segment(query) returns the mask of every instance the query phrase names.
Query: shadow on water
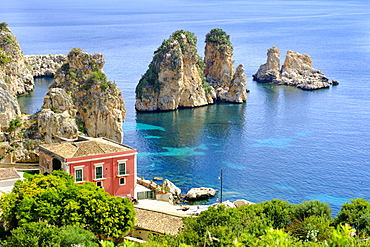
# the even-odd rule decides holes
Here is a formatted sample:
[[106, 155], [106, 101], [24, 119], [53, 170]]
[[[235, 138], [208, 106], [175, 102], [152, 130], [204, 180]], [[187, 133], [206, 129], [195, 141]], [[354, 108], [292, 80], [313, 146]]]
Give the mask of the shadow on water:
[[35, 113], [41, 109], [43, 102], [44, 97], [46, 92], [48, 91], [48, 87], [50, 83], [54, 81], [53, 77], [39, 77], [34, 79], [35, 85], [34, 90], [30, 93], [26, 95], [19, 96], [17, 99], [20, 106], [21, 112], [28, 114], [32, 114]]

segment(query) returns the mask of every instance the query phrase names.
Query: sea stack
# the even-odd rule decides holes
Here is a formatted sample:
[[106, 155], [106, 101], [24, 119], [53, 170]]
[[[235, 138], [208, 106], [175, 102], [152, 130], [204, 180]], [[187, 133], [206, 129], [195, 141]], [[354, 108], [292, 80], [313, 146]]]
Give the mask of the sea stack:
[[237, 68], [236, 73], [234, 73], [234, 60], [232, 59], [233, 53], [233, 49], [229, 36], [221, 29], [212, 29], [206, 36], [205, 56], [204, 61], [206, 66], [204, 72], [207, 82], [215, 89], [218, 102], [219, 101], [223, 101], [237, 103], [242, 103], [246, 101], [247, 97], [245, 88], [246, 84], [246, 78], [243, 65], [241, 63]]
[[197, 39], [194, 34], [186, 31], [181, 30], [173, 33], [169, 39], [165, 40], [162, 44], [154, 53], [153, 59], [148, 69], [139, 82], [136, 88], [136, 110], [141, 111], [157, 111], [174, 110], [179, 108], [204, 106], [213, 102], [214, 94], [213, 88], [207, 83], [203, 74], [204, 65], [201, 59], [197, 53]]
[[[259, 70], [252, 77], [258, 82], [294, 86], [303, 90], [313, 90], [327, 88], [334, 82], [329, 82], [328, 78], [319, 70], [312, 68], [312, 60], [310, 56], [306, 54], [300, 54], [297, 52], [291, 51], [287, 51], [286, 57], [281, 69], [279, 71], [280, 64], [280, 60], [279, 56], [280, 52], [275, 46], [267, 50], [267, 62], [260, 66]], [[335, 80], [335, 85], [338, 85]]]
[[[49, 90], [44, 99], [43, 109], [39, 116], [39, 129], [41, 134], [48, 143], [53, 142], [54, 136], [60, 136], [66, 138], [72, 138], [76, 136], [76, 123], [78, 126], [79, 130], [91, 137], [106, 137], [110, 139], [121, 143], [123, 139], [122, 123], [125, 117], [125, 109], [122, 94], [115, 83], [108, 81], [106, 76], [102, 69], [105, 63], [104, 57], [100, 54], [89, 54], [78, 48], [74, 48], [68, 53], [67, 60], [56, 73], [54, 78], [54, 82], [49, 86]], [[51, 127], [49, 122], [54, 122], [56, 126]]]

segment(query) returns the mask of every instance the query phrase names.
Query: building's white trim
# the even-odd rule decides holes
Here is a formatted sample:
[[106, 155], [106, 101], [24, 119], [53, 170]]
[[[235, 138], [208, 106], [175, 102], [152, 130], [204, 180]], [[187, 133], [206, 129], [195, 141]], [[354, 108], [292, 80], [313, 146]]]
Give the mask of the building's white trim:
[[102, 166], [106, 163], [104, 162], [100, 163], [95, 163], [94, 166]]
[[88, 162], [100, 160], [107, 159], [123, 157], [125, 157], [133, 155], [137, 155], [138, 154], [136, 151], [135, 153], [125, 154], [113, 156], [109, 156], [97, 158], [88, 159], [76, 161], [71, 161], [66, 163], [68, 164], [72, 164], [77, 163]]

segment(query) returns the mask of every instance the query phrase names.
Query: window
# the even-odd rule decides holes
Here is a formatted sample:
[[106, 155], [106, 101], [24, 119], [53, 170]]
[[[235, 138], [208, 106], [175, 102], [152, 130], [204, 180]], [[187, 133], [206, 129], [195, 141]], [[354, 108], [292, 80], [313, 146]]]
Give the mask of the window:
[[126, 178], [125, 177], [121, 177], [119, 180], [119, 183], [120, 185], [124, 185], [125, 183]]
[[126, 162], [120, 162], [119, 164], [118, 171], [118, 175], [126, 175]]
[[101, 166], [96, 166], [95, 169], [95, 179], [102, 179], [103, 177], [103, 167]]
[[102, 181], [98, 181], [97, 183], [96, 181], [96, 186], [101, 187], [99, 188], [103, 188], [103, 184]]
[[78, 182], [82, 182], [83, 180], [83, 172], [82, 168], [77, 168], [79, 169], [75, 169], [75, 181]]

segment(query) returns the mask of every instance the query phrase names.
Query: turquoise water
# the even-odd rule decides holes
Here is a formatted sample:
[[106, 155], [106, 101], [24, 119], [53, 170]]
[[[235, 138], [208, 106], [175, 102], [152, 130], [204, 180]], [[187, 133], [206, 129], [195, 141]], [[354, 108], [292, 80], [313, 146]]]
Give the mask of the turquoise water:
[[[370, 199], [369, 173], [370, 71], [370, 3], [366, 1], [336, 1], [332, 0], [312, 1], [249, 0], [219, 1], [198, 0], [176, 1], [120, 1], [116, 0], [98, 1], [81, 1], [63, 0], [56, 2], [45, 1], [3, 0], [0, 10], [1, 21], [6, 21], [18, 39], [25, 54], [67, 54], [72, 47], [79, 47], [90, 53], [102, 52], [106, 60], [105, 70], [109, 79], [116, 82], [124, 93], [127, 110], [127, 117], [123, 127], [125, 134], [124, 143], [136, 147], [139, 153], [138, 168], [139, 175], [149, 178], [160, 176], [168, 178], [185, 190], [195, 186], [219, 187], [219, 170], [223, 168], [223, 198], [231, 200], [242, 198], [256, 202], [278, 198], [295, 203], [315, 199], [330, 203], [336, 213], [341, 204], [351, 198], [362, 197]], [[152, 58], [153, 52], [172, 32], [181, 29], [193, 32], [198, 38], [199, 54], [203, 55], [205, 33], [214, 28], [222, 28], [230, 35], [234, 48], [235, 66], [242, 62], [246, 69], [249, 93], [247, 103], [242, 105], [222, 104], [162, 113], [136, 113], [134, 107], [135, 98], [134, 89]], [[266, 50], [273, 46], [279, 47], [282, 61], [288, 49], [312, 56], [314, 67], [323, 71], [325, 75], [340, 82], [339, 86], [324, 90], [308, 92], [289, 87], [253, 83], [251, 76], [266, 59]], [[37, 100], [33, 104], [43, 104]]]

